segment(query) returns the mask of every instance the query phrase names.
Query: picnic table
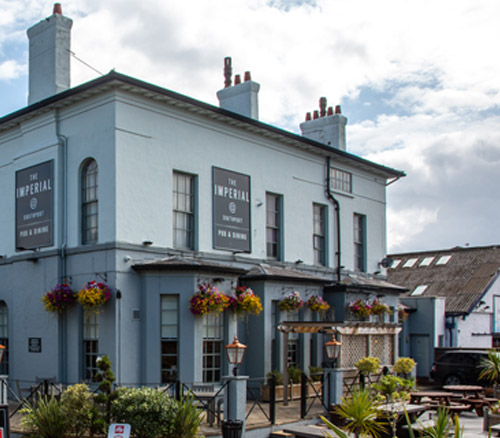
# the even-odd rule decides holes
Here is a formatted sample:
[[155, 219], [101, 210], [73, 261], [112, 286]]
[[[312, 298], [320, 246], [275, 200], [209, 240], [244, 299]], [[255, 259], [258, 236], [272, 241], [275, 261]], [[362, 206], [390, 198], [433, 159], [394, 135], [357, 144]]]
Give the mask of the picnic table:
[[420, 404], [423, 398], [427, 398], [438, 403], [447, 405], [451, 405], [451, 401], [455, 394], [449, 391], [421, 391], [417, 392], [410, 392], [410, 403], [415, 404]]
[[447, 385], [442, 387], [446, 391], [450, 391], [458, 393], [462, 393], [464, 397], [470, 396], [471, 394], [476, 398], [482, 398], [484, 393], [484, 387], [477, 385]]
[[482, 417], [484, 414], [483, 408], [488, 406], [492, 403], [498, 400], [485, 397], [485, 390], [482, 386], [476, 385], [448, 385], [443, 387], [444, 389], [458, 393], [461, 393], [461, 397], [456, 399], [463, 403], [467, 403], [471, 406], [471, 410], [473, 409], [476, 411], [477, 415]]
[[[410, 393], [410, 403], [425, 404], [428, 409], [437, 409], [441, 407], [445, 407], [452, 412], [459, 413], [472, 410], [475, 406], [467, 400], [463, 398], [458, 394], [448, 391], [422, 391]], [[423, 399], [429, 399], [429, 402], [424, 402]]]
[[410, 423], [414, 424], [419, 417], [425, 412], [427, 411], [427, 406], [423, 405], [407, 403], [401, 403], [396, 402], [392, 403], [387, 403], [377, 406], [377, 410], [381, 411], [377, 418], [385, 423], [385, 426], [389, 431], [391, 427], [391, 422], [395, 427], [398, 435], [407, 423], [405, 412], [407, 413]]

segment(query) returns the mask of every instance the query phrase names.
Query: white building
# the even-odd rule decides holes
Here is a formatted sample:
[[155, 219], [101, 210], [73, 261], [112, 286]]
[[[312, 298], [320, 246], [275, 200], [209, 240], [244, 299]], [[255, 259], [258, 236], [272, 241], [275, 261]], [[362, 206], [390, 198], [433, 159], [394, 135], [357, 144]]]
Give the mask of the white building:
[[[396, 307], [398, 291], [374, 276], [386, 255], [386, 184], [405, 175], [401, 172], [366, 160], [345, 151], [345, 116], [326, 108], [302, 125], [304, 137], [258, 122], [258, 84], [247, 77], [244, 83], [231, 85], [230, 60], [226, 60], [226, 87], [218, 93], [221, 104], [219, 108], [113, 71], [90, 82], [69, 88], [69, 41], [72, 21], [57, 11], [30, 29], [30, 72], [29, 105], [0, 119], [0, 244], [0, 333], [8, 347], [8, 366], [11, 379], [34, 380], [36, 376], [53, 377], [62, 382], [75, 382], [91, 377], [98, 354], [108, 354], [120, 384], [156, 384], [177, 378], [183, 381], [218, 381], [227, 370], [222, 346], [232, 340], [235, 328], [229, 317], [198, 318], [189, 311], [189, 299], [200, 283], [209, 282], [228, 294], [236, 284], [250, 285], [262, 299], [264, 312], [241, 325], [238, 335], [260, 361], [246, 361], [243, 371], [259, 377], [282, 364], [276, 326], [282, 318], [275, 304], [288, 293], [298, 290], [304, 300], [317, 293], [338, 306], [326, 318], [344, 321], [346, 304], [353, 297], [386, 293], [388, 306]], [[76, 291], [90, 280], [104, 281], [111, 287], [112, 298], [98, 315], [83, 312], [77, 305], [58, 315], [43, 310], [42, 295], [56, 285], [67, 281]], [[321, 340], [306, 334], [290, 338], [290, 360], [303, 368], [322, 363]], [[302, 320], [315, 319], [308, 309], [293, 317]]]

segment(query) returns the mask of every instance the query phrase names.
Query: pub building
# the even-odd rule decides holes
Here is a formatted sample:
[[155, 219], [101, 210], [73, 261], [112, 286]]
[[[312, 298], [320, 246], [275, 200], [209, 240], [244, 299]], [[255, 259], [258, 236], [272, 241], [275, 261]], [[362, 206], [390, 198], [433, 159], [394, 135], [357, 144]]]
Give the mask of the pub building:
[[[57, 3], [53, 14], [29, 29], [29, 105], [0, 119], [0, 275], [0, 341], [8, 350], [0, 370], [12, 381], [33, 382], [39, 376], [70, 384], [91, 379], [97, 356], [108, 354], [119, 385], [160, 385], [177, 379], [183, 382], [220, 382], [230, 371], [223, 349], [236, 335], [249, 351], [238, 373], [257, 378], [290, 364], [305, 369], [323, 364], [325, 337], [318, 326], [333, 326], [343, 345], [338, 365], [347, 369], [367, 353], [380, 357], [384, 364], [393, 363], [397, 356], [397, 325], [393, 315], [386, 314], [383, 320], [358, 322], [348, 309], [351, 301], [379, 299], [394, 310], [401, 290], [385, 281], [387, 186], [405, 173], [367, 160], [346, 151], [346, 119], [339, 107], [328, 109], [323, 98], [319, 110], [307, 115], [299, 135], [258, 121], [258, 84], [247, 74], [233, 78], [230, 57], [224, 61], [224, 87], [217, 94], [220, 103], [217, 107], [114, 71], [83, 84], [70, 88], [70, 35], [72, 23]], [[190, 298], [202, 287], [213, 287], [230, 296], [238, 286], [250, 287], [262, 302], [262, 313], [237, 319], [229, 312], [199, 316], [190, 311]], [[99, 310], [75, 304], [59, 312], [48, 312], [43, 297], [54, 288], [67, 287], [77, 292], [92, 281], [110, 295]], [[314, 296], [323, 298], [331, 307], [325, 312], [315, 312], [305, 305], [295, 312], [280, 310], [280, 301], [296, 292], [304, 303]], [[289, 330], [282, 336], [283, 321]]]

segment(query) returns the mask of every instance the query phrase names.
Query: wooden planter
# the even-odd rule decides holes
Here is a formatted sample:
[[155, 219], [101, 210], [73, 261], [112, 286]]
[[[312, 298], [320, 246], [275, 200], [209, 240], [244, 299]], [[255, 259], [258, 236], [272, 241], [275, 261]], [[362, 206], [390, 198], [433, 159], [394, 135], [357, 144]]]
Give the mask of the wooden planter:
[[[299, 400], [301, 396], [301, 384], [293, 384], [289, 386], [288, 395], [289, 399], [295, 400]], [[316, 392], [311, 388], [311, 384], [308, 383], [307, 388], [307, 397], [315, 397], [317, 392], [321, 393], [321, 382], [313, 382], [312, 384], [316, 390]], [[270, 389], [269, 385], [265, 385], [261, 384], [260, 388], [260, 392], [262, 401], [266, 402], [270, 402]], [[284, 386], [279, 384], [276, 388], [276, 401], [283, 401], [284, 395]]]
[[484, 431], [488, 431], [491, 426], [498, 424], [500, 424], [500, 414], [490, 414], [489, 411], [485, 414], [483, 425], [483, 429]]

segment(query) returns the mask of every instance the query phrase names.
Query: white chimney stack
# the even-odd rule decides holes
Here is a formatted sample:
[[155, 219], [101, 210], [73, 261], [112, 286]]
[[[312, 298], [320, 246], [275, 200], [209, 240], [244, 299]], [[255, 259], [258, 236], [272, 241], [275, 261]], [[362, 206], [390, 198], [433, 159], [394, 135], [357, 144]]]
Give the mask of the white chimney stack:
[[28, 104], [42, 100], [70, 88], [70, 33], [72, 25], [72, 20], [62, 15], [62, 9], [60, 3], [55, 3], [53, 13], [54, 14], [28, 29], [27, 33], [29, 40], [29, 89]]
[[217, 96], [219, 100], [219, 107], [240, 114], [244, 116], [258, 120], [259, 116], [258, 111], [258, 93], [260, 88], [259, 84], [251, 80], [250, 72], [245, 72], [243, 84], [240, 75], [235, 75], [235, 83], [233, 87], [231, 84], [231, 75], [232, 73], [231, 58], [227, 57], [225, 60], [224, 74], [225, 78], [225, 88], [217, 92]]
[[314, 111], [312, 118], [310, 113], [306, 113], [306, 121], [300, 124], [300, 128], [303, 136], [341, 150], [346, 150], [346, 136], [345, 129], [347, 122], [347, 118], [341, 114], [341, 106], [337, 105], [334, 112], [332, 107], [326, 108], [326, 98], [322, 97], [320, 100], [320, 111]]

